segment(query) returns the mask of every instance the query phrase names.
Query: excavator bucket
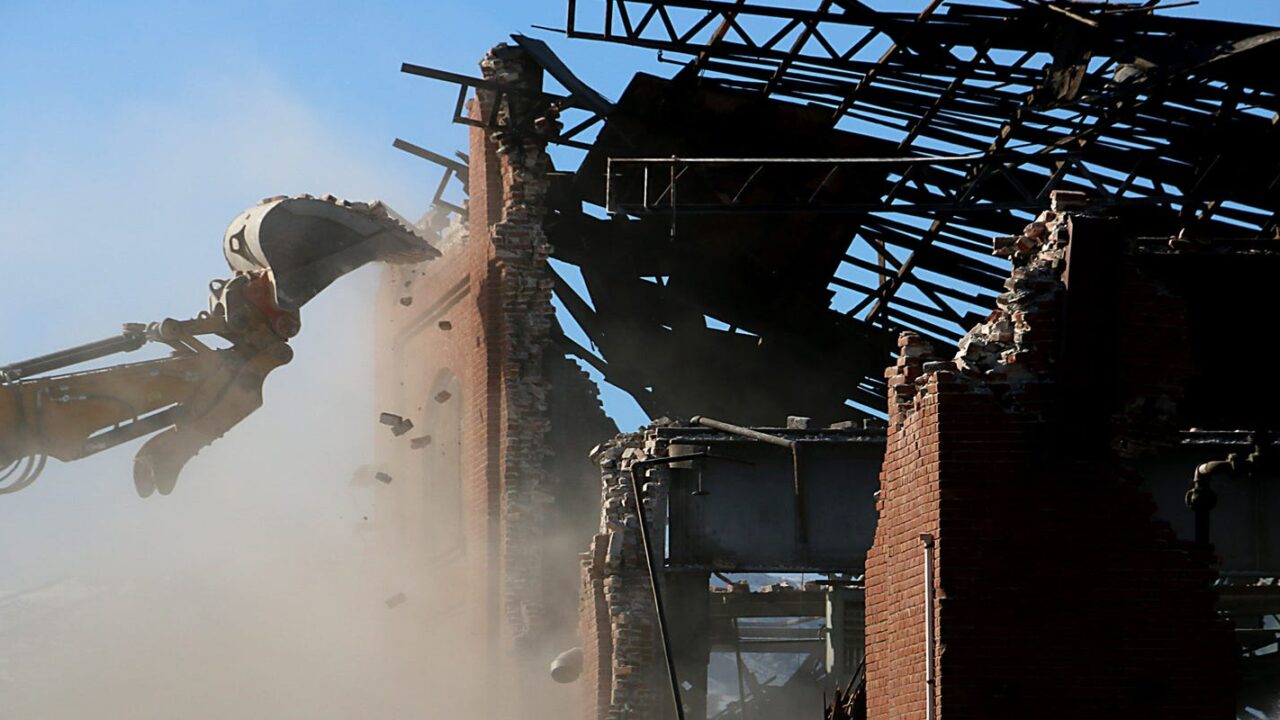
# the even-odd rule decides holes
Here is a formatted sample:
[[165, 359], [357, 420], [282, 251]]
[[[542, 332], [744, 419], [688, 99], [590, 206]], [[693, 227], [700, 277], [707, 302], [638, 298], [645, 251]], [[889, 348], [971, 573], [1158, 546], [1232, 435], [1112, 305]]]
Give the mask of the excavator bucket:
[[273, 276], [278, 307], [295, 312], [335, 280], [371, 261], [381, 261], [400, 264], [421, 262], [440, 256], [439, 252], [378, 201], [371, 204], [302, 196], [269, 199], [241, 214], [230, 225], [224, 238], [224, 254], [234, 271], [270, 270]]

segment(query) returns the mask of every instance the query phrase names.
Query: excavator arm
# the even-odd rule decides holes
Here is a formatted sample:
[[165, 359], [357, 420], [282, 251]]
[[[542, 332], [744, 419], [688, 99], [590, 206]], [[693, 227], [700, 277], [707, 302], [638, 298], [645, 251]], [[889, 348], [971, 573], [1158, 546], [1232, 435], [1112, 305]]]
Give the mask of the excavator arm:
[[[210, 308], [189, 320], [168, 319], [147, 325], [127, 324], [118, 336], [0, 367], [0, 494], [15, 492], [34, 483], [50, 457], [67, 463], [145, 436], [150, 436], [135, 456], [134, 481], [140, 496], [170, 493], [184, 464], [262, 405], [265, 376], [294, 357], [288, 341], [301, 330], [300, 307], [335, 280], [370, 261], [401, 263], [424, 262], [440, 253], [379, 203], [369, 204], [303, 197], [270, 199], [235, 218], [224, 238], [224, 251], [234, 276], [210, 282]], [[48, 373], [139, 349], [149, 343], [163, 343], [171, 349], [169, 357], [54, 375]], [[216, 337], [225, 347], [211, 347]]]

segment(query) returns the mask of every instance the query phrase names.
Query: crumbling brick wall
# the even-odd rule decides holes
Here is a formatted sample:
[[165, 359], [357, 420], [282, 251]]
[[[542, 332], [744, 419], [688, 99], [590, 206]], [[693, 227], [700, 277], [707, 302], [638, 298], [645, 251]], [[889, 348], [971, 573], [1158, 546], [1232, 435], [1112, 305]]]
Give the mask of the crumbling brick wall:
[[554, 388], [548, 400], [552, 431], [547, 438], [553, 452], [548, 470], [549, 491], [557, 498], [546, 521], [554, 531], [544, 541], [544, 551], [549, 560], [544, 566], [544, 584], [556, 589], [555, 599], [546, 609], [551, 625], [560, 629], [549, 641], [558, 643], [561, 650], [579, 644], [579, 607], [574, 601], [565, 602], [565, 595], [577, 591], [582, 571], [579, 556], [598, 532], [600, 492], [599, 468], [582, 451], [582, 443], [615, 436], [618, 431], [616, 425], [602, 411], [598, 388], [575, 362], [565, 357], [548, 354], [546, 373]]
[[[416, 419], [433, 399], [432, 382], [444, 372], [456, 377], [460, 396], [442, 401], [460, 403], [463, 552], [442, 559], [430, 572], [464, 610], [450, 620], [470, 629], [476, 675], [503, 673], [514, 704], [529, 711], [528, 702], [556, 696], [545, 668], [555, 655], [572, 646], [576, 629], [577, 553], [595, 526], [597, 485], [586, 451], [601, 437], [616, 431], [601, 409], [597, 389], [552, 343], [552, 283], [547, 261], [551, 248], [543, 231], [550, 162], [545, 145], [558, 127], [555, 112], [541, 96], [542, 70], [519, 49], [500, 44], [481, 61], [483, 77], [505, 87], [504, 93], [481, 89], [467, 110], [473, 119], [496, 119], [496, 125], [470, 129], [468, 217], [443, 229], [441, 258], [426, 267], [388, 271], [378, 305], [381, 347], [380, 387], [383, 409]], [[404, 502], [388, 503], [406, 543], [422, 542], [413, 526], [434, 520], [430, 490], [438, 478], [417, 478], [422, 463], [405, 438], [384, 439], [378, 457], [397, 480], [386, 489]], [[576, 541], [564, 540], [565, 511], [590, 506], [587, 516], [573, 518]], [[565, 708], [538, 706], [537, 711], [551, 716]], [[571, 703], [571, 689], [559, 691]], [[539, 693], [523, 692], [537, 684]]]
[[[501, 206], [488, 196], [483, 208], [493, 214], [474, 213], [471, 218], [473, 238], [482, 231], [492, 249], [490, 278], [494, 307], [491, 328], [502, 354], [490, 371], [498, 374], [500, 405], [499, 472], [501, 479], [500, 517], [502, 556], [500, 575], [504, 628], [519, 651], [534, 641], [534, 629], [545, 625], [546, 594], [541, 585], [543, 521], [553, 498], [545, 489], [544, 469], [550, 453], [545, 439], [549, 429], [546, 400], [550, 387], [544, 373], [543, 351], [549, 343], [553, 309], [550, 302], [552, 282], [546, 262], [551, 248], [541, 227], [551, 162], [546, 152], [547, 131], [544, 108], [529, 107], [538, 101], [520, 90], [540, 91], [540, 70], [518, 49], [499, 45], [480, 62], [484, 77], [513, 88], [502, 96], [496, 119], [500, 128], [474, 140], [485, 163], [482, 186], [491, 189], [494, 160], [501, 185]], [[491, 92], [480, 91], [475, 115], [486, 118], [499, 98]]]
[[[635, 433], [625, 434], [597, 448], [594, 456], [601, 469], [602, 501], [599, 532], [582, 558], [582, 585], [579, 633], [583, 644], [582, 717], [587, 720], [627, 720], [665, 717], [671, 703], [662, 684], [664, 660], [657, 632], [657, 618], [635, 510], [630, 471], [632, 463], [665, 454], [665, 441]], [[667, 474], [662, 467], [652, 467], [641, 488], [646, 514], [651, 520], [651, 539], [661, 546]], [[660, 546], [651, 549], [656, 558], [664, 557]]]
[[[871, 720], [907, 720], [926, 717], [925, 652], [934, 653], [935, 709], [938, 718], [1232, 718], [1232, 632], [1215, 614], [1210, 553], [1175, 538], [1169, 527], [1152, 519], [1153, 503], [1108, 448], [1106, 433], [1076, 433], [1068, 424], [1080, 421], [1083, 404], [1063, 391], [1075, 386], [1059, 383], [1066, 288], [1062, 281], [1074, 218], [1070, 207], [1057, 207], [1016, 238], [997, 241], [997, 252], [1014, 256], [1013, 274], [990, 319], [967, 335], [954, 359], [940, 359], [925, 338], [904, 333], [897, 365], [888, 372], [891, 421], [878, 505], [880, 520], [867, 563], [867, 690]], [[926, 648], [923, 533], [934, 536], [935, 646]], [[1093, 423], [1107, 427], [1109, 406], [1099, 401]]]

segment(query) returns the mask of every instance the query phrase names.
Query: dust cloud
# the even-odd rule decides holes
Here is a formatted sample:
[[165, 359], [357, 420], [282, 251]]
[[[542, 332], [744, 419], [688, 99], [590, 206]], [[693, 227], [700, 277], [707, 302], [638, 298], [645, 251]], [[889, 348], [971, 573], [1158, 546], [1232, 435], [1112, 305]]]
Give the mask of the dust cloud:
[[389, 530], [388, 486], [356, 480], [357, 469], [373, 461], [373, 433], [382, 431], [374, 403], [372, 306], [379, 267], [368, 267], [340, 281], [303, 309], [303, 332], [294, 342], [296, 358], [267, 378], [264, 407], [190, 462], [171, 496], [135, 497], [130, 471], [135, 443], [78, 464], [52, 464], [36, 486], [2, 499], [0, 540], [0, 717], [5, 720], [97, 718], [462, 718], [468, 678], [461, 677], [465, 639], [446, 635], [447, 623], [430, 618], [431, 596], [449, 593], [416, 568], [423, 566]]
[[[357, 468], [372, 463], [379, 408], [374, 407], [373, 303], [381, 267], [369, 266], [337, 282], [304, 308], [294, 361], [267, 377], [264, 406], [198, 455], [185, 469], [172, 496], [137, 498], [131, 477], [134, 442], [74, 464], [51, 461], [42, 478], [22, 492], [0, 498], [0, 720], [303, 718], [461, 718], [465, 638], [451, 637], [428, 601], [453, 589], [431, 577], [390, 528], [392, 485], [352, 482]], [[0, 364], [109, 336], [124, 322], [190, 317], [205, 306], [207, 280], [228, 275], [219, 243], [229, 220], [258, 199], [274, 194], [329, 193], [355, 200], [379, 199], [415, 218], [436, 180], [414, 159], [402, 159], [381, 132], [309, 105], [290, 81], [246, 60], [222, 57], [187, 63], [183, 83], [148, 94], [115, 96], [107, 109], [76, 113], [63, 107], [23, 104], [0, 150], [7, 167], [0, 175], [0, 238], [9, 272], [0, 293]], [[138, 361], [141, 351], [114, 360]]]

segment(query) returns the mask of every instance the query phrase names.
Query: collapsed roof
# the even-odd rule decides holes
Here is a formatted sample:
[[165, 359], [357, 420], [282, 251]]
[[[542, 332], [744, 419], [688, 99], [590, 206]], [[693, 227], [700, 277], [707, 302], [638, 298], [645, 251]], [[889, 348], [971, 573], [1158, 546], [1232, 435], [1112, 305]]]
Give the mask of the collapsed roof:
[[[632, 394], [650, 416], [712, 414], [751, 424], [776, 420], [784, 411], [833, 421], [885, 406], [882, 373], [895, 333], [908, 328], [949, 344], [988, 312], [1008, 273], [1004, 261], [990, 257], [990, 238], [1036, 216], [1053, 190], [1079, 190], [1127, 224], [1131, 236], [1276, 237], [1280, 187], [1276, 62], [1280, 57], [1280, 29], [1160, 15], [1158, 3], [1010, 2], [986, 5], [934, 0], [916, 13], [879, 11], [857, 0], [817, 0], [805, 6], [737, 0], [569, 0], [566, 36], [655, 49], [679, 67], [670, 79], [638, 73], [615, 103], [586, 86], [543, 42], [517, 35], [514, 41], [566, 91], [537, 93], [565, 113], [565, 128], [551, 141], [587, 151], [579, 166], [552, 175], [553, 209], [544, 222], [557, 259], [580, 269], [583, 283], [558, 278], [555, 293], [591, 342], [588, 349], [561, 334], [562, 347]], [[462, 103], [472, 88], [514, 93], [499, 82], [408, 65], [408, 72], [459, 84], [455, 121], [497, 127], [501, 119], [465, 117]], [[399, 146], [446, 167], [437, 202], [452, 176], [466, 181], [466, 164], [397, 140]]]

